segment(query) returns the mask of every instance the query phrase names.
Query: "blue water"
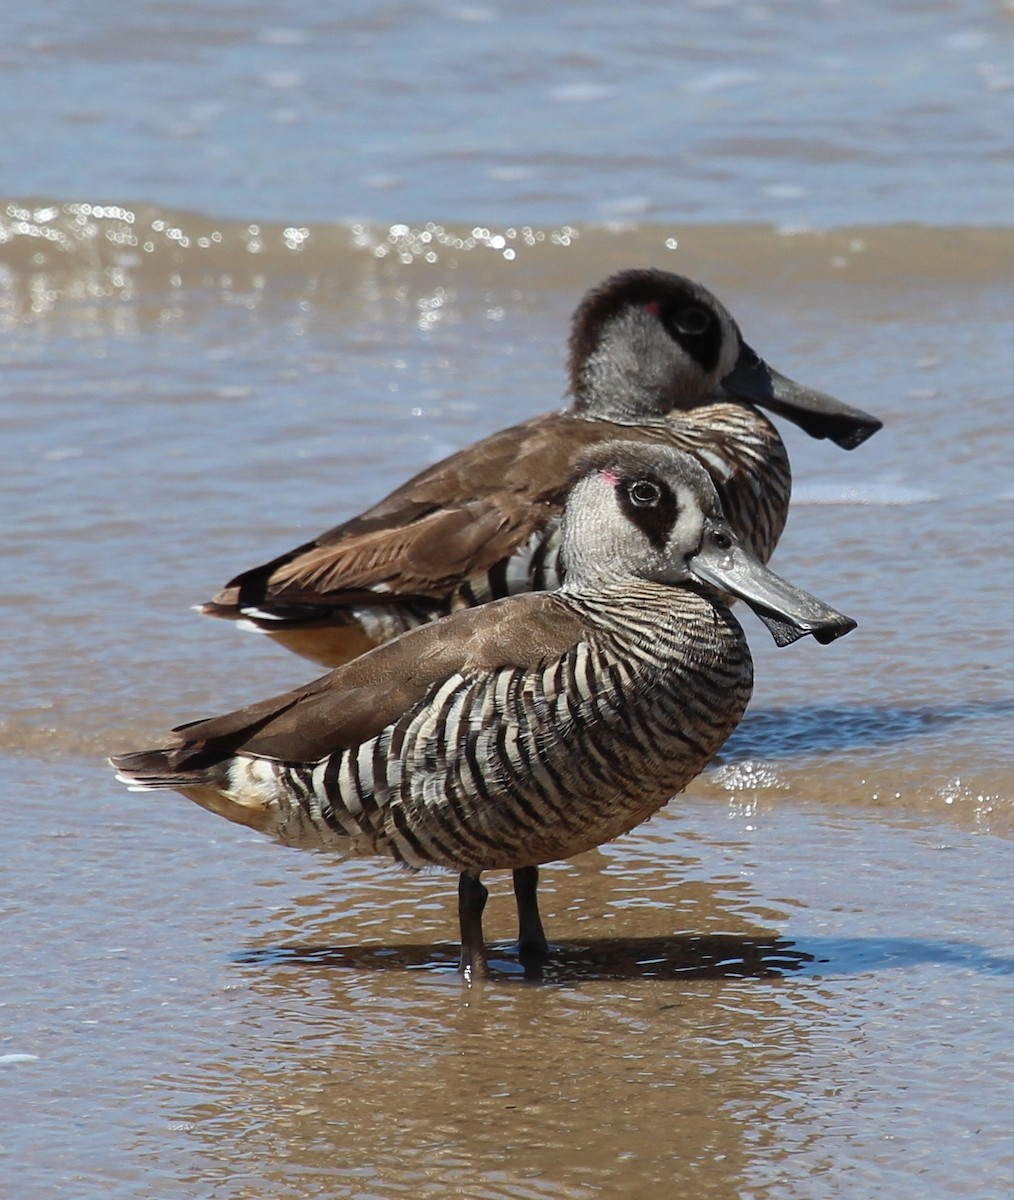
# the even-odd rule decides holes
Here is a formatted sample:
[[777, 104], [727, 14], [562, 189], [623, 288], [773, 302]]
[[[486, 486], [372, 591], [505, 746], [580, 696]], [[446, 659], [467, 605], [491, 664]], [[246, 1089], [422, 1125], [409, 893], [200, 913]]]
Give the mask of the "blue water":
[[152, 0], [116, 7], [90, 0], [45, 3], [6, 10], [0, 56], [0, 101], [5, 116], [4, 179], [11, 194], [157, 204], [231, 218], [302, 223], [348, 218], [556, 223], [599, 220], [754, 221], [822, 227], [903, 221], [985, 225], [1007, 224], [1014, 194], [1010, 131], [1014, 121], [1014, 23], [1007, 5], [966, 0], [896, 4], [802, 0], [772, 4], [709, 0], [679, 5], [591, 3], [328, 3], [166, 4]]

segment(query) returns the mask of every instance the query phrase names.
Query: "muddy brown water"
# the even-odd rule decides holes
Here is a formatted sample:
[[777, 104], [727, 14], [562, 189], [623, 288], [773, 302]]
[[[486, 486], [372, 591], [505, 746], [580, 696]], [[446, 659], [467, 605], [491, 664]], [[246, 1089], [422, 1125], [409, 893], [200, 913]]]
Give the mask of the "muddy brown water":
[[[3, 734], [7, 872], [0, 1108], [12, 1196], [427, 1197], [744, 1196], [1007, 1195], [1013, 1160], [1010, 1018], [1014, 915], [1009, 863], [1014, 807], [1010, 424], [1009, 235], [864, 231], [805, 237], [700, 228], [681, 266], [702, 276], [709, 257], [751, 340], [781, 368], [883, 414], [887, 428], [852, 456], [786, 431], [796, 471], [796, 503], [775, 565], [860, 621], [843, 642], [776, 649], [747, 615], [758, 680], [749, 714], [714, 766], [658, 818], [613, 846], [544, 871], [543, 910], [557, 954], [541, 980], [524, 980], [512, 955], [509, 880], [494, 875], [487, 930], [497, 945], [494, 980], [467, 988], [454, 973], [454, 880], [438, 873], [412, 877], [379, 863], [335, 864], [268, 845], [176, 798], [129, 795], [102, 764], [105, 752], [141, 744], [170, 725], [309, 679], [312, 666], [188, 610], [234, 571], [356, 510], [422, 462], [559, 400], [565, 325], [577, 291], [621, 263], [660, 256], [661, 231], [580, 231], [572, 246], [533, 251], [502, 283], [486, 262], [378, 268], [352, 232], [325, 230], [312, 278], [280, 248], [242, 304], [220, 278], [165, 281], [177, 261], [153, 265], [134, 296], [83, 298], [97, 265], [64, 275], [51, 311], [7, 323], [4, 502], [7, 519]], [[831, 264], [840, 246], [861, 236], [905, 258], [884, 277], [867, 261], [855, 283]], [[926, 242], [967, 240], [966, 274], [926, 287]], [[793, 284], [773, 296], [731, 265], [730, 238], [744, 257], [778, 262]], [[16, 277], [31, 295], [31, 263]]]
[[[1011, 30], [1009, 5], [653, 7], [651, 45], [609, 5], [507, 11], [481, 5], [288, 8], [138, 5], [114, 29], [108, 6], [42, 4], [11, 18], [5, 72], [7, 199], [0, 203], [0, 502], [4, 531], [0, 657], [4, 896], [0, 909], [0, 1195], [21, 1200], [360, 1198], [841, 1200], [955, 1196], [1007, 1200], [1014, 1180], [1014, 894], [1009, 866], [1014, 825], [1014, 420], [1014, 234], [1010, 229]], [[777, 648], [745, 613], [758, 679], [748, 717], [709, 770], [652, 822], [594, 853], [545, 869], [540, 894], [554, 956], [541, 978], [524, 978], [513, 953], [510, 879], [490, 876], [494, 978], [469, 988], [455, 975], [455, 880], [284, 851], [171, 795], [133, 796], [115, 782], [104, 755], [311, 678], [313, 666], [190, 611], [230, 576], [360, 510], [426, 462], [561, 401], [566, 324], [580, 293], [615, 269], [649, 263], [688, 273], [714, 288], [773, 366], [883, 416], [886, 428], [851, 455], [782, 426], [795, 470], [794, 504], [775, 568], [860, 622], [840, 643]], [[350, 116], [366, 95], [372, 124]]]

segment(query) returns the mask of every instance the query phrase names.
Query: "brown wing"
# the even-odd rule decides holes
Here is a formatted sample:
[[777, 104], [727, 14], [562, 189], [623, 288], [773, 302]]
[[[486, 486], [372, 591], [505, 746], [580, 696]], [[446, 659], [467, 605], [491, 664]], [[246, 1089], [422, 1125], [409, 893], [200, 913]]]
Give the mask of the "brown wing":
[[563, 509], [561, 497], [538, 503], [509, 493], [499, 492], [469, 502], [445, 506], [403, 524], [356, 534], [349, 534], [330, 544], [318, 544], [275, 568], [269, 578], [265, 597], [283, 603], [333, 602], [337, 594], [346, 602], [361, 602], [378, 597], [354, 595], [381, 584], [396, 595], [443, 596], [463, 579], [487, 569], [521, 545], [536, 528]]
[[[668, 439], [664, 428], [625, 427], [557, 412], [495, 434], [421, 472], [369, 510], [271, 562], [239, 575], [205, 609], [212, 615], [237, 615], [224, 610], [263, 604], [321, 605], [376, 603], [392, 596], [442, 597], [463, 579], [482, 573], [523, 545], [534, 532], [560, 513], [575, 454], [601, 440], [623, 437]], [[383, 592], [370, 591], [381, 584]]]
[[336, 750], [354, 747], [373, 737], [426, 697], [433, 688], [455, 673], [484, 673], [506, 665], [529, 668], [554, 660], [587, 635], [587, 626], [558, 595], [540, 593], [519, 596], [461, 612], [410, 632], [321, 677], [302, 688], [228, 714], [178, 727], [169, 745], [162, 749], [115, 756], [113, 763], [126, 773], [139, 778], [156, 765], [161, 782], [170, 784], [165, 771], [190, 774], [205, 770], [240, 752], [297, 763], [313, 763]]

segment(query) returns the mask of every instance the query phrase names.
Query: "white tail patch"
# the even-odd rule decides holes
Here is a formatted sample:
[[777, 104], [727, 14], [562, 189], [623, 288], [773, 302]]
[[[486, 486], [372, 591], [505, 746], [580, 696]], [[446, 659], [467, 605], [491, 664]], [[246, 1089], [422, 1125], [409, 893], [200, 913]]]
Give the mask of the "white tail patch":
[[252, 623], [255, 620], [270, 622], [278, 622], [286, 619], [276, 614], [253, 607], [245, 607], [241, 610], [246, 620], [241, 619], [236, 622], [238, 628], [263, 632], [258, 626]]
[[164, 785], [157, 785], [143, 784], [138, 782], [134, 779], [121, 773], [117, 773], [114, 778], [120, 782], [127, 785], [129, 791], [134, 792], [150, 792], [161, 789]]

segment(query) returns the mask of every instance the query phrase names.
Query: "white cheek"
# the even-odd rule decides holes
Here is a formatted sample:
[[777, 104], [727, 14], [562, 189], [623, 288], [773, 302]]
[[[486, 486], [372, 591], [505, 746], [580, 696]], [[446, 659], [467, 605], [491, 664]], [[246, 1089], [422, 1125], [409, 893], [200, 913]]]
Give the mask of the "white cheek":
[[678, 515], [672, 534], [671, 543], [683, 552], [688, 553], [698, 548], [703, 536], [704, 516], [696, 496], [686, 489], [680, 488], [677, 493]]
[[739, 338], [731, 322], [724, 315], [721, 319], [722, 331], [722, 343], [720, 361], [717, 374], [719, 379], [723, 378], [734, 369], [739, 354]]

